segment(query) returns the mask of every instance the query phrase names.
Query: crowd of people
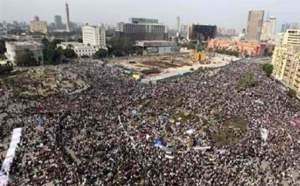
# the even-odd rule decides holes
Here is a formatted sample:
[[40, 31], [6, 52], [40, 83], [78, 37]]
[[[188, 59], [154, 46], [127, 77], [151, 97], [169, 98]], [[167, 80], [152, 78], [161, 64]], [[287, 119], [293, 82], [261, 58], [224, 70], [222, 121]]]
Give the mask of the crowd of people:
[[[203, 69], [184, 76], [162, 82], [143, 84], [114, 68], [95, 63], [69, 64], [69, 70], [77, 74], [79, 78], [91, 85], [90, 89], [74, 94], [60, 94], [33, 100], [20, 100], [5, 92], [1, 96], [1, 109], [3, 117], [1, 117], [0, 140], [6, 140], [14, 127], [23, 127], [22, 137], [10, 173], [10, 186], [37, 185], [151, 185], [294, 185], [300, 185], [299, 164], [299, 130], [297, 125], [291, 125], [291, 120], [296, 120], [300, 116], [298, 99], [290, 97], [275, 80], [266, 76], [259, 64], [239, 60], [217, 70]], [[236, 139], [230, 143], [221, 143], [214, 136], [225, 127], [225, 122], [235, 117], [242, 118], [246, 124], [244, 133], [233, 127], [229, 127]], [[236, 87], [245, 72], [254, 73], [255, 84], [237, 93]], [[165, 146], [174, 148], [172, 155], [167, 157], [166, 152], [154, 146], [154, 139], [160, 139]], [[262, 126], [269, 131], [267, 141], [262, 140], [260, 130]], [[203, 151], [192, 148], [196, 145], [205, 147], [210, 146], [210, 150]], [[46, 122], [38, 126], [38, 120], [42, 118]], [[190, 145], [191, 140], [197, 141]]]

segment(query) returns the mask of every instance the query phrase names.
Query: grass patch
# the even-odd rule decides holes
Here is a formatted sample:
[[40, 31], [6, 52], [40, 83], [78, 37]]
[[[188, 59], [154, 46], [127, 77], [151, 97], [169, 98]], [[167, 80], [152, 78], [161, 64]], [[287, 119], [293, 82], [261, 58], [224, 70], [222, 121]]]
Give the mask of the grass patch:
[[240, 92], [247, 89], [247, 88], [251, 87], [255, 85], [255, 77], [254, 73], [250, 72], [246, 72], [248, 73], [243, 74], [239, 79], [237, 84], [236, 87], [237, 92]]
[[212, 134], [212, 138], [215, 143], [216, 146], [219, 147], [224, 145], [228, 145], [230, 146], [236, 144], [242, 139], [243, 139], [246, 132], [246, 122], [242, 117], [238, 116], [235, 116], [230, 119], [224, 122], [224, 123], [221, 129], [220, 127], [217, 132]]
[[181, 121], [186, 122], [190, 120], [191, 120], [195, 119], [195, 115], [191, 113], [183, 112], [185, 113], [180, 113], [177, 115], [177, 119], [180, 118], [181, 118]]

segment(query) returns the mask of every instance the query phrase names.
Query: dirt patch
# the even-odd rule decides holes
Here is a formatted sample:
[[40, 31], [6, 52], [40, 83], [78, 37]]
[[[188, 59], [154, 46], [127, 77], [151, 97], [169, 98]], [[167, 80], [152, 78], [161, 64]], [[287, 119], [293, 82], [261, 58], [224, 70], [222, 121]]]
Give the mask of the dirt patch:
[[150, 66], [160, 68], [166, 69], [169, 68], [176, 68], [181, 66], [175, 64], [159, 61], [142, 61], [141, 64], [148, 66]]

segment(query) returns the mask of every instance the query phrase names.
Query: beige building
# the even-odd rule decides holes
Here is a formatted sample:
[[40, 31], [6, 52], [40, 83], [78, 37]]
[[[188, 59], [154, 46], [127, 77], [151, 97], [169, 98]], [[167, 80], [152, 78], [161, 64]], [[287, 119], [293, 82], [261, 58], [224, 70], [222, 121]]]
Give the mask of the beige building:
[[248, 17], [248, 21], [246, 33], [245, 38], [246, 40], [255, 41], [260, 41], [262, 29], [264, 16], [264, 12], [263, 10], [261, 11], [250, 11]]
[[105, 29], [104, 27], [94, 26], [87, 26], [89, 25], [82, 27], [83, 44], [86, 45], [95, 46], [99, 48], [103, 48], [106, 49], [106, 36]]
[[266, 41], [275, 40], [276, 36], [275, 34], [276, 24], [276, 17], [268, 17], [266, 21], [264, 21], [262, 29], [262, 34], [260, 39], [264, 41]]
[[73, 49], [75, 53], [76, 53], [78, 57], [89, 56], [87, 57], [91, 57], [101, 48], [94, 46], [89, 46], [82, 43], [76, 42], [63, 42], [59, 44], [58, 43], [57, 47], [62, 47], [60, 48], [65, 49], [69, 48]]
[[47, 22], [45, 21], [31, 21], [30, 24], [30, 32], [33, 33], [40, 33], [47, 34], [48, 32]]
[[287, 86], [297, 91], [297, 94], [300, 95], [300, 30], [289, 29], [284, 33], [281, 44], [275, 48], [272, 61], [273, 65], [274, 65], [273, 76]]

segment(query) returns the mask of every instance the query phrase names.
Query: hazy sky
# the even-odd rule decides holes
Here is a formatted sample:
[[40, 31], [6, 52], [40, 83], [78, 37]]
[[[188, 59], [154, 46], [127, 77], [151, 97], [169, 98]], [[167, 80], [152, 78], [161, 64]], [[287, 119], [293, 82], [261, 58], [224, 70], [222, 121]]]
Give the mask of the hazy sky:
[[[265, 17], [269, 11], [269, 16], [277, 16], [277, 31], [283, 22], [300, 22], [300, 0], [68, 0], [70, 11], [70, 17], [71, 21], [86, 23], [86, 22], [95, 24], [102, 23], [106, 23], [115, 25], [116, 22], [127, 21], [129, 17], [136, 17], [157, 18], [161, 22], [165, 24], [171, 28], [175, 28], [176, 22], [176, 17], [180, 16], [182, 24], [188, 24], [195, 23], [216, 25], [219, 27], [234, 28], [240, 30], [246, 27], [248, 12], [250, 10], [265, 10]], [[0, 21], [5, 20], [9, 22], [14, 20], [19, 21], [24, 21], [29, 22], [36, 15], [40, 16], [40, 20], [45, 20], [49, 22], [54, 22], [54, 15], [61, 15], [65, 23], [65, 0], [0, 0]]]

